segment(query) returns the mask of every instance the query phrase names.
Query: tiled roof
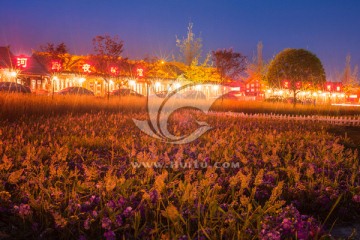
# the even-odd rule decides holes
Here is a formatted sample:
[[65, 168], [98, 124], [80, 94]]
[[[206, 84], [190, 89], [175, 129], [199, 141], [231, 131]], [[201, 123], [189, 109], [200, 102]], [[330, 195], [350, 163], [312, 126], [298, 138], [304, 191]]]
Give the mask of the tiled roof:
[[[30, 75], [48, 75], [49, 73], [46, 68], [46, 67], [42, 65], [36, 57], [32, 56], [30, 58], [29, 56], [27, 63], [27, 67], [21, 71], [21, 74]], [[11, 68], [15, 67], [14, 65], [15, 57], [10, 50], [10, 47], [6, 46], [0, 47], [0, 68]]]
[[41, 75], [49, 75], [49, 73], [45, 66], [42, 65], [36, 57], [32, 56], [28, 59], [28, 66], [20, 73], [24, 74]]
[[3, 47], [0, 46], [0, 68], [11, 68], [12, 66], [12, 60], [14, 56], [13, 55], [11, 52], [9, 46]]

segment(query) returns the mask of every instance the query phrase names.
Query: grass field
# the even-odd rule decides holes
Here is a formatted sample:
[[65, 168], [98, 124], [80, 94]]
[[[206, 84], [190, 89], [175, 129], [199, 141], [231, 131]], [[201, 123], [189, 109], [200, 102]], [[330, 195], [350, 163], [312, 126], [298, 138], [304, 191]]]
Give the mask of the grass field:
[[[108, 101], [106, 98], [96, 97], [56, 96], [54, 100], [47, 96], [36, 96], [5, 94], [0, 94], [0, 117], [3, 119], [15, 119], [24, 115], [60, 115], [66, 113], [82, 114], [83, 113], [93, 113], [103, 111], [115, 113], [118, 112], [141, 112], [146, 110], [146, 99], [117, 97], [112, 98]], [[280, 103], [273, 103], [253, 101], [241, 101], [225, 100], [218, 99], [209, 110], [218, 111], [226, 111], [250, 113], [271, 113], [282, 114], [305, 115], [319, 115], [342, 116], [360, 116], [360, 107], [348, 107], [325, 105], [320, 105], [316, 106], [310, 105], [298, 105], [294, 108], [292, 104]], [[192, 102], [192, 100], [179, 100], [184, 101]]]
[[[132, 118], [146, 119], [145, 101], [126, 98], [109, 100], [94, 98], [56, 98], [1, 95], [0, 150], [0, 238], [9, 239], [182, 239], [329, 239], [329, 233], [333, 223], [360, 221], [360, 172], [358, 149], [358, 128], [336, 127], [321, 123], [307, 123], [266, 119], [246, 119], [223, 116], [214, 117], [189, 110], [183, 110], [172, 115], [168, 128], [174, 134], [191, 133], [197, 126], [194, 120], [206, 121], [213, 128], [195, 141], [185, 145], [174, 145], [157, 140], [141, 132], [132, 122]], [[292, 106], [224, 101], [215, 103], [213, 110], [284, 112], [307, 114], [335, 114], [358, 115], [358, 110], [349, 108], [299, 106], [294, 110]]]

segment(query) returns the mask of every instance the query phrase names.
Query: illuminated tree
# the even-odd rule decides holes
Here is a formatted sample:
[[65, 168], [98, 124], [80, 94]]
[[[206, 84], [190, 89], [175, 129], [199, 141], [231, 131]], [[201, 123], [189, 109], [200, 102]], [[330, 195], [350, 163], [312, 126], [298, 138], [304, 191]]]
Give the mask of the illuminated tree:
[[281, 88], [285, 87], [292, 91], [294, 99], [294, 107], [296, 104], [296, 97], [299, 92], [306, 90], [310, 88], [314, 88], [323, 86], [326, 81], [325, 72], [321, 62], [317, 56], [309, 51], [302, 49], [286, 49], [281, 52], [277, 54], [270, 64], [267, 75], [267, 80], [270, 87], [277, 88]]
[[147, 74], [149, 78], [156, 79], [176, 79], [180, 72], [180, 69], [172, 62], [167, 62], [163, 60], [155, 58], [153, 59], [145, 59], [145, 61], [147, 65]]
[[262, 55], [263, 44], [260, 41], [257, 46], [257, 57], [254, 57], [252, 62], [249, 62], [246, 69], [246, 76], [247, 74], [246, 82], [250, 82], [259, 81], [259, 83], [264, 84], [266, 81], [266, 74], [268, 66], [268, 64], [264, 63]]
[[195, 35], [192, 30], [193, 24], [194, 23], [189, 23], [187, 35], [187, 37], [180, 40], [180, 39], [176, 37], [176, 46], [180, 48], [181, 58], [181, 59], [185, 64], [185, 65], [189, 66], [193, 63], [194, 59], [195, 61], [199, 60], [201, 52], [202, 44], [202, 39], [200, 38], [195, 38]]
[[193, 63], [189, 66], [187, 66], [184, 70], [184, 74], [183, 74], [186, 79], [190, 80], [195, 83], [202, 83], [207, 81], [214, 82], [218, 82], [219, 80], [219, 76], [217, 73], [216, 68], [213, 67], [209, 65], [210, 59], [211, 59], [211, 55], [209, 54], [205, 60], [201, 65], [198, 65], [198, 61], [193, 61]]
[[346, 59], [346, 63], [342, 78], [343, 90], [346, 94], [347, 94], [353, 90], [359, 85], [358, 70], [358, 66], [355, 66], [353, 71], [351, 68], [351, 56], [349, 55], [347, 55]]
[[107, 35], [102, 36], [100, 35], [93, 38], [93, 47], [95, 54], [91, 56], [92, 62], [96, 70], [96, 73], [102, 77], [107, 84], [108, 90], [108, 100], [110, 96], [110, 81], [113, 76], [118, 76], [122, 60], [121, 55], [123, 51], [123, 41], [118, 38], [118, 36], [111, 37]]
[[73, 72], [73, 68], [83, 59], [81, 57], [72, 55], [69, 54], [68, 49], [64, 42], [57, 45], [53, 43], [48, 43], [45, 45], [40, 46], [40, 51], [33, 51], [33, 56], [44, 66], [52, 73], [55, 72]]

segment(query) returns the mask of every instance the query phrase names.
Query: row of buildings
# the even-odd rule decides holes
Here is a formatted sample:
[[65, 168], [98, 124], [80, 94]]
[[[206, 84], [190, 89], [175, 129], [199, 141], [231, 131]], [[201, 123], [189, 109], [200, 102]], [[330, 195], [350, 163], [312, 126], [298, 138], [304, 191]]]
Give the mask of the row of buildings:
[[[5, 47], [0, 47], [0, 82], [9, 81], [15, 81], [24, 85], [29, 86], [33, 93], [49, 93], [73, 86], [82, 86], [92, 91], [97, 95], [104, 95], [109, 89], [110, 91], [121, 87], [127, 87], [143, 95], [147, 95], [147, 84], [151, 84], [150, 90], [150, 94], [157, 92], [165, 91], [177, 88], [191, 82], [184, 77], [184, 72], [183, 67], [180, 63], [159, 61], [161, 62], [152, 63], [152, 71], [148, 70], [146, 65], [141, 61], [129, 61], [123, 62], [121, 66], [109, 66], [110, 75], [105, 80], [102, 75], [98, 73], [88, 57], [84, 56], [75, 56], [67, 54], [61, 61], [48, 59], [46, 55], [33, 54], [30, 56], [21, 55], [15, 56], [11, 51], [9, 46]], [[274, 95], [287, 95], [291, 96], [285, 81], [283, 88], [275, 90], [268, 88], [258, 80], [246, 81], [236, 81], [230, 82], [220, 85], [214, 80], [208, 80], [192, 88], [195, 90], [201, 91], [208, 97], [213, 97], [218, 96], [227, 91], [239, 91], [244, 99], [262, 99]], [[359, 97], [357, 91], [346, 95], [343, 91], [341, 83], [327, 82], [321, 91], [303, 91], [298, 96], [302, 98], [315, 98], [319, 101], [332, 102], [359, 101]]]
[[[147, 66], [143, 61], [127, 61], [118, 66], [111, 67], [110, 71], [115, 74], [109, 75], [105, 80], [102, 75], [97, 73], [95, 68], [88, 57], [67, 55], [61, 63], [59, 60], [50, 61], [43, 56], [36, 54], [30, 56], [20, 55], [16, 56], [11, 52], [10, 47], [0, 47], [0, 82], [10, 81], [19, 83], [30, 87], [31, 91], [38, 94], [46, 92], [58, 91], [67, 87], [78, 86], [84, 87], [92, 91], [97, 95], [104, 95], [109, 89], [110, 91], [122, 87], [127, 87], [143, 95], [147, 95], [147, 84], [152, 85], [149, 89], [151, 94], [158, 92], [171, 90], [193, 82], [186, 79], [183, 75], [181, 63], [168, 62], [150, 63], [157, 66], [148, 71]], [[207, 80], [196, 86], [190, 87], [194, 90], [202, 91], [207, 97], [214, 97], [220, 95], [224, 92], [235, 90], [241, 91], [244, 88], [243, 83], [238, 82], [228, 83], [220, 86], [216, 81]], [[261, 96], [260, 87], [255, 94]]]

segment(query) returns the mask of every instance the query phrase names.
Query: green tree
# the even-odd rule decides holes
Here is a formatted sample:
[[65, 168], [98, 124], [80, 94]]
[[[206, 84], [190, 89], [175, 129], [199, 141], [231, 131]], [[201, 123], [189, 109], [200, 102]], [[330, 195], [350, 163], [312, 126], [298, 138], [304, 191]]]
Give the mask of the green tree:
[[270, 64], [267, 75], [267, 80], [270, 87], [277, 88], [284, 88], [284, 82], [286, 81], [289, 89], [292, 91], [294, 99], [294, 108], [296, 104], [295, 100], [298, 93], [304, 90], [311, 88], [315, 88], [322, 87], [326, 81], [325, 72], [321, 62], [317, 56], [309, 51], [302, 49], [284, 49], [283, 51], [276, 55]]
[[110, 96], [110, 78], [118, 76], [120, 67], [123, 59], [121, 57], [123, 50], [123, 41], [116, 36], [112, 37], [108, 35], [98, 36], [94, 37], [92, 41], [93, 43], [94, 55], [91, 56], [92, 61], [96, 70], [97, 74], [101, 76], [107, 84], [108, 88], [107, 95], [109, 100]]

